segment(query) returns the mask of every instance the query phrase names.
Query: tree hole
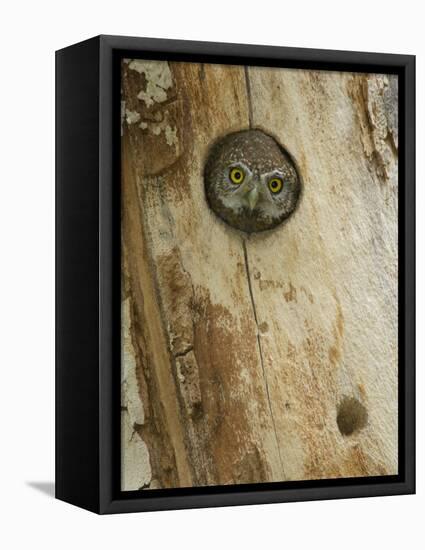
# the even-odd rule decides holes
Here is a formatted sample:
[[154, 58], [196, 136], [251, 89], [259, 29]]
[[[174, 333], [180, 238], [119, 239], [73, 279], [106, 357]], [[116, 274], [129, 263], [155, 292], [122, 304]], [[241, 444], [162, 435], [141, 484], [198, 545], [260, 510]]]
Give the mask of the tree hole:
[[344, 397], [338, 406], [337, 411], [337, 423], [340, 433], [345, 436], [349, 436], [365, 427], [368, 417], [366, 408], [356, 399], [352, 397]]

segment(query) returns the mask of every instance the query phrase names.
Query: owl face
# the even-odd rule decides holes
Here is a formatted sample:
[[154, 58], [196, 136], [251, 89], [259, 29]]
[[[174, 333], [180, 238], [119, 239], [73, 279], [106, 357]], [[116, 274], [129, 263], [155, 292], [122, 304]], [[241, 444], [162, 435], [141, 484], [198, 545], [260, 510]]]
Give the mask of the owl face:
[[294, 163], [275, 139], [259, 130], [247, 130], [227, 135], [213, 146], [207, 161], [204, 174], [206, 195], [208, 203], [217, 216], [236, 229], [249, 233], [262, 231], [274, 228], [291, 215], [295, 208], [300, 194], [300, 181]]

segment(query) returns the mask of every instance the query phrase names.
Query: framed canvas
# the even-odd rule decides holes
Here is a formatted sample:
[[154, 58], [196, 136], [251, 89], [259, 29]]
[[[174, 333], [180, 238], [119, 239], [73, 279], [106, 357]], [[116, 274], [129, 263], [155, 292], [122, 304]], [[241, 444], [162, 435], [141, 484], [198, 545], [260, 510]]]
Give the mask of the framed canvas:
[[108, 513], [414, 493], [415, 452], [414, 379], [414, 277], [415, 65], [413, 56], [101, 36], [56, 52], [56, 267], [56, 497], [99, 513]]

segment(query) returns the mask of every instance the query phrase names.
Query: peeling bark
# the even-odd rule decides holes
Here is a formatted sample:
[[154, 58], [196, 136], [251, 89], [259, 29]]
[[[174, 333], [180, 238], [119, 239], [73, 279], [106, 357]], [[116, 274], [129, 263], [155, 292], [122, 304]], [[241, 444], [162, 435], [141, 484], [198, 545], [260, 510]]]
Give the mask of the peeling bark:
[[[128, 60], [123, 66], [122, 139], [123, 339], [122, 487], [158, 488], [394, 474], [397, 470], [397, 78], [392, 76]], [[223, 134], [250, 127], [260, 128], [277, 138], [296, 160], [305, 187], [300, 206], [292, 218], [277, 230], [247, 237], [218, 220], [208, 208], [204, 196], [202, 173], [209, 146]]]

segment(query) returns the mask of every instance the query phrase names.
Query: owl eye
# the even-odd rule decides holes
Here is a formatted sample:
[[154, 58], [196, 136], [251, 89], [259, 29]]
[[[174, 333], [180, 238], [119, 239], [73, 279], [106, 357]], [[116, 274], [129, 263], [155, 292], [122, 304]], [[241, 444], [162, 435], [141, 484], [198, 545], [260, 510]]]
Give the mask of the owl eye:
[[235, 184], [235, 185], [239, 185], [243, 182], [245, 178], [245, 175], [244, 170], [238, 167], [235, 167], [230, 170], [229, 175], [231, 182]]
[[282, 190], [283, 184], [282, 178], [274, 177], [269, 180], [268, 185], [271, 192], [275, 194], [279, 193]]

